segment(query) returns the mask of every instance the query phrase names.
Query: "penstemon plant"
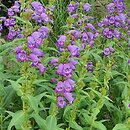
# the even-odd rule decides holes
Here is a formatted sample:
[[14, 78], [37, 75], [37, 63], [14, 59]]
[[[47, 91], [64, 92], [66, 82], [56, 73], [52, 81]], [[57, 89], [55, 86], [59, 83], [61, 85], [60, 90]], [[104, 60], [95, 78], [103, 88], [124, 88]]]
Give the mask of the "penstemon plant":
[[27, 0], [15, 0], [6, 2], [2, 0], [0, 6], [0, 88], [0, 129], [3, 130], [130, 130], [130, 124], [130, 70], [130, 14], [128, 1], [120, 0], [103, 1], [85, 0], [76, 1], [62, 0]]

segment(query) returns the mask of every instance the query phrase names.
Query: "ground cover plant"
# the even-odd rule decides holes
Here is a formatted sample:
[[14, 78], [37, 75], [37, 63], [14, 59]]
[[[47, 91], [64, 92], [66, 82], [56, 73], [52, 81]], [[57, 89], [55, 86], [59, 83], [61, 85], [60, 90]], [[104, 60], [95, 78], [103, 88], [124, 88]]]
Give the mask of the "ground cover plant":
[[72, 1], [66, 0], [16, 0], [8, 1], [2, 0], [0, 3], [0, 129], [3, 130], [130, 130], [130, 0], [112, 0], [104, 1], [98, 0], [77, 0]]

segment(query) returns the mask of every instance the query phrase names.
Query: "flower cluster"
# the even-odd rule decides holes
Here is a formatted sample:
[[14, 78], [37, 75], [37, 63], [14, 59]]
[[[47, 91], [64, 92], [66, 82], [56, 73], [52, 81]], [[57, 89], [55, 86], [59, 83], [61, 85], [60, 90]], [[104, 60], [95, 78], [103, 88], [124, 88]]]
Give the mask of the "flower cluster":
[[[1, 22], [3, 22], [5, 27], [7, 27], [9, 31], [8, 35], [6, 36], [6, 40], [12, 40], [16, 38], [22, 38], [24, 37], [23, 33], [22, 35], [23, 29], [19, 28], [18, 29], [15, 27], [16, 23], [16, 18], [14, 18], [15, 15], [19, 13], [20, 13], [20, 2], [19, 1], [15, 1], [14, 5], [10, 8], [8, 10], [8, 14], [7, 18], [5, 17], [0, 17]], [[2, 24], [0, 24], [0, 31], [2, 31], [3, 27], [2, 28]]]
[[47, 13], [46, 14], [46, 10], [40, 2], [32, 2], [31, 4], [34, 10], [32, 12], [32, 18], [38, 23], [42, 23], [43, 21], [44, 24], [48, 24], [50, 20], [50, 19]]
[[105, 38], [111, 39], [116, 38], [118, 40], [122, 40], [120, 39], [124, 37], [123, 34], [124, 33], [121, 33], [120, 29], [122, 29], [128, 32], [129, 32], [129, 20], [127, 14], [124, 13], [125, 8], [123, 0], [113, 0], [112, 3], [108, 4], [107, 6], [107, 10], [109, 13], [109, 15], [104, 19], [98, 23], [98, 26], [103, 28], [103, 29], [102, 33]]
[[[88, 23], [88, 19], [92, 19], [92, 17], [86, 17], [86, 15], [83, 15], [81, 19], [76, 19], [78, 20], [76, 24], [72, 23], [73, 29], [74, 30], [70, 29], [67, 33], [67, 35], [61, 35], [59, 36], [57, 41], [56, 44], [57, 47], [61, 53], [63, 52], [63, 56], [66, 52], [68, 58], [69, 59], [67, 59], [58, 65], [58, 60], [52, 60], [49, 62], [56, 61], [52, 63], [54, 64], [55, 63], [57, 67], [57, 71], [56, 74], [60, 77], [57, 83], [57, 85], [55, 89], [55, 91], [58, 95], [57, 101], [58, 99], [58, 105], [60, 108], [64, 108], [66, 105], [66, 100], [68, 100], [69, 104], [72, 104], [75, 98], [74, 99], [73, 94], [75, 83], [76, 82], [72, 80], [73, 78], [73, 74], [76, 68], [77, 63], [78, 65], [78, 60], [75, 60], [76, 57], [76, 59], [80, 58], [80, 52], [86, 47], [86, 43], [92, 47], [94, 40], [98, 35], [99, 33], [95, 28], [89, 21]], [[74, 18], [80, 15], [78, 13], [78, 7], [81, 5], [77, 2], [74, 3], [70, 3], [68, 6], [68, 11], [70, 15], [70, 17]], [[88, 3], [86, 3], [83, 8], [84, 13], [85, 12], [89, 12], [91, 8], [91, 5]], [[92, 63], [93, 62], [89, 63], [87, 67], [89, 72], [92, 72], [93, 70], [93, 65]], [[76, 41], [79, 40], [81, 44], [82, 45], [78, 45]], [[62, 58], [62, 54], [61, 55]]]
[[[39, 48], [44, 44], [44, 39], [48, 38], [49, 33], [50, 29], [46, 26], [41, 26], [38, 30], [34, 32], [30, 35], [27, 38], [27, 44], [25, 50], [23, 50], [21, 46], [16, 47], [16, 51], [17, 59], [18, 60], [21, 62], [23, 62], [29, 60], [31, 61], [31, 66], [34, 67], [35, 67], [40, 69], [40, 73], [42, 74], [46, 71], [46, 67], [42, 64], [41, 58], [45, 57], [44, 56], [44, 52]], [[32, 2], [31, 4], [34, 9], [35, 9], [35, 13], [36, 13], [40, 15], [41, 13], [45, 11], [45, 10], [41, 3], [39, 2]], [[25, 51], [26, 49], [28, 53], [27, 55], [26, 51]]]
[[41, 63], [41, 59], [39, 58], [42, 58], [44, 56], [44, 52], [38, 48], [43, 44], [43, 39], [48, 37], [49, 31], [50, 29], [45, 26], [42, 26], [42, 27], [38, 29], [39, 30], [33, 33], [29, 36], [27, 38], [27, 47], [30, 51], [28, 52], [30, 52], [29, 56], [26, 55], [26, 51], [22, 50], [22, 47], [20, 46], [16, 47], [16, 49], [17, 59], [22, 62], [28, 60], [29, 58], [32, 62], [31, 66], [34, 67], [38, 67], [40, 69], [40, 73], [42, 74], [46, 71], [46, 67]]
[[106, 47], [108, 48], [105, 48], [104, 53], [105, 56], [110, 56], [112, 52], [113, 54], [114, 52], [114, 48], [110, 47]]
[[87, 66], [88, 72], [93, 72], [93, 62], [88, 62]]
[[[66, 105], [66, 100], [64, 100], [67, 99], [71, 105], [74, 100], [73, 95], [72, 97], [72, 93], [74, 90], [75, 83], [72, 79], [72, 76], [73, 72], [76, 68], [75, 65], [79, 62], [76, 60], [74, 60], [74, 57], [76, 57], [78, 53], [79, 56], [79, 52], [77, 52], [78, 50], [77, 51], [77, 46], [73, 45], [69, 45], [67, 46], [69, 47], [65, 48], [66, 36], [64, 35], [59, 36], [59, 39], [58, 39], [56, 44], [60, 51], [70, 51], [71, 54], [69, 59], [65, 61], [67, 63], [61, 63], [58, 65], [58, 59], [54, 58], [49, 62], [55, 66], [58, 66], [57, 70], [56, 74], [60, 76], [61, 78], [62, 76], [62, 80], [59, 80], [55, 89], [55, 92], [59, 95], [57, 99], [58, 99], [58, 106], [62, 108], [64, 108]], [[65, 99], [64, 98], [62, 97], [65, 97]]]

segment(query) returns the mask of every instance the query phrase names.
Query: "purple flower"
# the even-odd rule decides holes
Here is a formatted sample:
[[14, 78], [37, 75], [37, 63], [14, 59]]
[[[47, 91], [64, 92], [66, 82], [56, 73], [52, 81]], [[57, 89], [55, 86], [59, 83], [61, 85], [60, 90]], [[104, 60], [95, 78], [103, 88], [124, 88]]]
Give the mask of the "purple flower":
[[59, 64], [58, 68], [56, 73], [60, 75], [62, 75], [63, 67], [64, 65], [63, 64]]
[[88, 3], [87, 2], [84, 6], [84, 10], [87, 12], [89, 12], [91, 10], [91, 6], [93, 6]]
[[8, 11], [8, 16], [14, 16], [14, 12], [12, 8], [9, 8]]
[[94, 29], [95, 31], [95, 27], [90, 23], [87, 23], [85, 27], [88, 28], [93, 31]]
[[87, 66], [88, 72], [93, 72], [93, 63], [92, 62], [88, 62]]
[[50, 82], [54, 83], [58, 81], [57, 78], [52, 78]]
[[112, 31], [111, 30], [109, 31], [108, 32], [106, 36], [108, 39], [114, 38], [112, 37], [114, 36]]
[[75, 65], [78, 64], [78, 61], [73, 59], [74, 58], [70, 58], [69, 61], [71, 67], [74, 71], [76, 69]]
[[3, 27], [1, 23], [0, 25], [0, 31], [4, 30], [3, 29]]
[[39, 57], [43, 57], [44, 54], [43, 51], [37, 48], [34, 48], [32, 51], [32, 53]]
[[128, 59], [128, 64], [130, 64], [130, 59]]
[[107, 5], [107, 11], [110, 13], [114, 13], [115, 8], [114, 10], [114, 8], [115, 4], [113, 3], [111, 3]]
[[88, 36], [86, 32], [83, 32], [82, 36], [82, 40], [83, 42], [87, 42], [88, 38]]
[[94, 38], [94, 34], [91, 32], [87, 32], [87, 33], [89, 40], [93, 40]]
[[73, 18], [77, 18], [78, 16], [77, 12], [76, 14], [72, 14], [71, 17]]
[[69, 101], [70, 105], [71, 105], [74, 100], [73, 96], [72, 98], [72, 93], [70, 93], [66, 92], [65, 94], [64, 92], [64, 97]]
[[49, 33], [49, 29], [50, 30], [48, 27], [44, 26], [43, 26], [39, 28], [38, 31], [38, 32], [42, 33], [41, 37], [43, 38], [47, 38]]
[[128, 104], [129, 109], [130, 108], [130, 104]]
[[49, 63], [50, 64], [54, 65], [52, 66], [57, 66], [58, 64], [58, 58], [52, 58]]
[[4, 22], [4, 24], [6, 27], [10, 26], [10, 19], [6, 19]]
[[74, 80], [68, 79], [64, 81], [64, 88], [65, 92], [72, 92], [74, 89], [75, 82], [73, 81]]
[[18, 46], [15, 48], [16, 54], [17, 54], [21, 52], [22, 48], [22, 46]]
[[115, 23], [115, 17], [113, 16], [108, 16], [108, 21], [110, 26], [111, 25]]
[[45, 13], [43, 13], [40, 15], [41, 17], [44, 22], [44, 24], [48, 24], [48, 23], [50, 20], [47, 14]]
[[41, 23], [42, 21], [41, 17], [38, 15], [33, 15], [32, 17], [36, 22], [37, 23]]
[[64, 108], [66, 106], [66, 102], [63, 97], [59, 96], [58, 99], [58, 104], [57, 104], [60, 108]]
[[61, 82], [60, 80], [57, 84], [56, 89], [55, 87], [55, 92], [59, 94], [63, 93], [64, 92], [64, 88], [62, 80]]
[[34, 9], [35, 9], [36, 13], [40, 15], [41, 13], [45, 13], [46, 12], [43, 6], [40, 2], [32, 2], [31, 4]]
[[32, 66], [35, 67], [37, 66], [40, 61], [40, 60], [35, 54], [31, 53], [29, 56], [32, 61]]
[[68, 49], [70, 52], [72, 57], [79, 57], [80, 56], [79, 47], [75, 45], [70, 45], [69, 44]]
[[120, 13], [119, 17], [121, 21], [126, 21], [127, 17], [127, 15], [122, 13]]
[[32, 36], [28, 36], [27, 38], [28, 44], [27, 42], [27, 47], [32, 50], [33, 49], [37, 46], [36, 45], [34, 38]]
[[114, 33], [114, 35], [119, 41], [121, 37], [121, 33], [117, 30], [115, 28]]
[[17, 60], [21, 61], [22, 62], [26, 61], [27, 59], [28, 61], [28, 58], [26, 54], [26, 51], [22, 50], [18, 53], [17, 54]]
[[74, 4], [69, 4], [68, 7], [68, 12], [71, 13], [75, 10], [75, 8]]
[[17, 38], [24, 38], [24, 35], [23, 34], [19, 34], [18, 33]]
[[33, 34], [31, 35], [35, 41], [36, 48], [37, 47], [38, 47], [43, 44], [43, 41], [41, 37], [42, 35], [42, 33], [38, 32], [33, 32], [35, 33], [31, 33]]
[[110, 52], [114, 53], [115, 51], [113, 47], [109, 46], [109, 48]]
[[38, 68], [40, 69], [40, 73], [43, 74], [46, 72], [46, 68], [43, 64], [39, 63], [38, 64]]
[[16, 18], [11, 18], [10, 21], [10, 26], [14, 26], [16, 23]]
[[74, 35], [75, 40], [76, 39], [80, 38], [81, 34], [78, 30], [70, 30], [69, 32], [73, 37]]
[[10, 7], [12, 8], [14, 12], [19, 13], [20, 11], [20, 5], [18, 1], [15, 1], [14, 6]]
[[66, 36], [62, 35], [60, 35], [58, 40], [57, 41], [56, 45], [59, 47], [57, 48], [59, 48], [63, 47], [66, 40]]
[[72, 75], [72, 69], [70, 65], [71, 64], [64, 64], [63, 67], [62, 74], [68, 78], [70, 78]]
[[109, 56], [111, 53], [109, 48], [107, 48], [104, 50], [104, 54], [105, 56]]

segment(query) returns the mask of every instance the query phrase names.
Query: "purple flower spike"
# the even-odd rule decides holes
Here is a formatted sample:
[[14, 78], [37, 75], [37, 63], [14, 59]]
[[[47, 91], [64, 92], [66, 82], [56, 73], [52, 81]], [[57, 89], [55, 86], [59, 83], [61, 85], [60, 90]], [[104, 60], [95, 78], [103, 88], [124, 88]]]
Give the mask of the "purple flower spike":
[[46, 72], [46, 68], [43, 64], [39, 63], [38, 66], [39, 70], [40, 68], [40, 73], [43, 74]]
[[111, 53], [109, 48], [107, 48], [104, 50], [104, 54], [105, 56], [109, 56]]
[[65, 93], [64, 94], [65, 98], [69, 101], [70, 105], [72, 105], [72, 103], [74, 100], [73, 96], [72, 98], [72, 93], [67, 93], [69, 92]]
[[87, 2], [84, 6], [84, 10], [87, 12], [89, 12], [91, 10], [91, 6], [93, 6], [88, 3]]
[[64, 92], [64, 88], [62, 80], [61, 82], [60, 80], [57, 84], [56, 89], [55, 87], [55, 92], [59, 94], [63, 93]]
[[66, 102], [63, 97], [59, 96], [58, 99], [58, 104], [57, 104], [60, 108], [64, 108], [66, 106]]
[[28, 61], [28, 58], [26, 54], [26, 51], [22, 50], [17, 54], [17, 60], [21, 61], [22, 62], [26, 61], [27, 59]]

